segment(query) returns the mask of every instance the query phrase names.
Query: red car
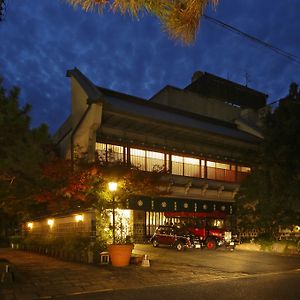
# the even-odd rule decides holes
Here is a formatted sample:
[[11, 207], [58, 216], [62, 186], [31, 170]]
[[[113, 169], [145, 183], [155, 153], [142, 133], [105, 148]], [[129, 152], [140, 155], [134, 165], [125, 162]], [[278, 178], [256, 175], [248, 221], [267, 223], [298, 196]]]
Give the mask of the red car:
[[163, 245], [170, 246], [175, 248], [179, 251], [181, 251], [186, 248], [190, 248], [194, 246], [192, 245], [191, 240], [191, 235], [186, 231], [185, 231], [178, 227], [174, 226], [159, 226], [156, 230], [155, 234], [151, 237], [150, 241], [151, 241], [154, 247], [158, 247], [159, 245]]

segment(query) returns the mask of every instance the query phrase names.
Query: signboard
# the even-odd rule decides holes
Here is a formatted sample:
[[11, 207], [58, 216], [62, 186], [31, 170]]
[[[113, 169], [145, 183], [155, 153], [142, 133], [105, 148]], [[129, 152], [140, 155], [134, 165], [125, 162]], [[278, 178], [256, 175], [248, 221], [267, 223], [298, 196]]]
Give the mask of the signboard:
[[158, 197], [154, 198], [143, 196], [135, 196], [126, 200], [125, 207], [126, 209], [141, 210], [145, 211], [166, 212], [177, 212], [202, 213], [221, 212], [225, 215], [232, 215], [234, 212], [234, 208], [233, 203], [214, 201], [207, 200], [193, 199], [174, 198], [168, 197]]

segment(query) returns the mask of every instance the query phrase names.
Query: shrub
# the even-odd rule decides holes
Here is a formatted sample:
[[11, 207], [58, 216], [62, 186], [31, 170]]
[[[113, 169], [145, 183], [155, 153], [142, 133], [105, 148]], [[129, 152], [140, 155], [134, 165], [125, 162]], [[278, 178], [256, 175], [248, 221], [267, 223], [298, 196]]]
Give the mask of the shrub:
[[11, 236], [10, 235], [9, 240], [10, 245], [13, 245], [13, 247], [19, 247], [20, 244], [21, 246], [22, 240], [22, 236], [18, 235], [13, 235], [15, 236]]

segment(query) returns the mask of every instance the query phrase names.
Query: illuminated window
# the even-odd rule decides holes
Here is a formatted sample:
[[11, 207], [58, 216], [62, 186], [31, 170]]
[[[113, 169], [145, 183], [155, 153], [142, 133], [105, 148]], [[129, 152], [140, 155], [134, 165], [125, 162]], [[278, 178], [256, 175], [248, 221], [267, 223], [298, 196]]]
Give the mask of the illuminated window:
[[205, 178], [205, 173], [206, 175], [205, 168], [206, 170], [205, 164], [205, 160], [203, 159], [201, 159], [201, 175], [200, 173], [201, 177], [201, 178]]
[[207, 168], [207, 178], [210, 179], [215, 180], [216, 178], [216, 163], [212, 161], [208, 161], [206, 162]]
[[229, 164], [211, 161], [207, 161], [207, 178], [210, 179], [224, 181], [234, 182], [236, 177], [235, 174], [235, 166]]
[[215, 168], [216, 167], [216, 163], [212, 161], [208, 161], [206, 162], [207, 166], [207, 167], [211, 167]]
[[181, 156], [177, 156], [173, 155], [171, 156], [172, 170], [172, 174], [179, 175], [183, 175], [183, 157]]
[[131, 148], [130, 151], [130, 160], [131, 164], [137, 167], [141, 170], [146, 170], [146, 151], [144, 150]]
[[164, 153], [159, 152], [147, 151], [146, 152], [146, 165], [147, 171], [160, 170], [164, 169], [165, 165], [165, 157]]
[[95, 146], [96, 151], [98, 154], [99, 159], [105, 161], [106, 161], [106, 144], [102, 143], [96, 143], [96, 148]]
[[123, 161], [123, 146], [122, 146], [107, 144], [107, 161], [111, 162], [116, 161]]
[[165, 165], [165, 157], [164, 153], [159, 152], [149, 151], [139, 149], [131, 148], [130, 151], [130, 156], [131, 164], [135, 166], [140, 168], [142, 170], [148, 171], [159, 170], [163, 169]]
[[243, 181], [248, 175], [251, 171], [251, 168], [243, 166], [237, 166], [237, 179], [236, 179], [239, 183]]
[[221, 163], [217, 163], [215, 164], [216, 168], [217, 168], [221, 169], [230, 170], [230, 165], [228, 164]]
[[152, 236], [155, 232], [156, 228], [160, 225], [165, 225], [166, 223], [166, 219], [163, 212], [153, 212], [147, 211], [146, 214], [146, 236]]
[[96, 143], [96, 152], [98, 153], [99, 159], [104, 160], [102, 161], [107, 161], [111, 162], [116, 161], [123, 161], [124, 146], [123, 148], [123, 146], [108, 144], [100, 143]]
[[188, 157], [184, 157], [184, 176], [200, 177], [200, 160], [198, 159]]
[[186, 176], [196, 177], [200, 177], [200, 160], [195, 158], [172, 155], [171, 157], [172, 165], [172, 174]]
[[249, 173], [251, 172], [251, 168], [249, 167], [242, 166], [238, 166], [238, 172]]
[[101, 143], [96, 143], [96, 150], [98, 153], [100, 158], [106, 161], [127, 161], [128, 154], [132, 165], [137, 167], [141, 170], [146, 171], [163, 170], [161, 169], [171, 170], [172, 174], [176, 175], [210, 179], [215, 180], [231, 182], [241, 182], [251, 171], [250, 167], [241, 166], [237, 166], [233, 164], [211, 160], [206, 160], [203, 158], [188, 157], [179, 155], [171, 155], [167, 153], [153, 151], [134, 148], [130, 148], [117, 145]]
[[223, 229], [224, 227], [224, 220], [222, 219], [208, 219], [207, 222], [210, 227], [215, 228]]

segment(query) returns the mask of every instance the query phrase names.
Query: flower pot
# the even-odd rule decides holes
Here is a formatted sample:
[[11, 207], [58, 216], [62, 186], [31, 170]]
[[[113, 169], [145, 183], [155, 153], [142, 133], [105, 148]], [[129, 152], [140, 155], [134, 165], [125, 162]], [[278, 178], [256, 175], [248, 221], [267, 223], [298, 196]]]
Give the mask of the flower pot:
[[112, 244], [108, 246], [108, 250], [111, 262], [112, 265], [118, 267], [128, 266], [130, 262], [131, 254], [134, 247], [134, 245], [132, 244]]

